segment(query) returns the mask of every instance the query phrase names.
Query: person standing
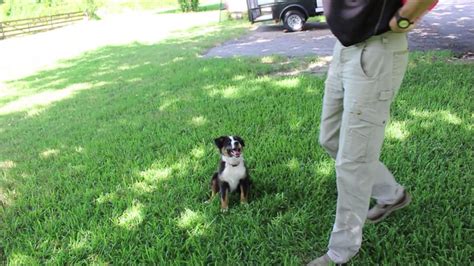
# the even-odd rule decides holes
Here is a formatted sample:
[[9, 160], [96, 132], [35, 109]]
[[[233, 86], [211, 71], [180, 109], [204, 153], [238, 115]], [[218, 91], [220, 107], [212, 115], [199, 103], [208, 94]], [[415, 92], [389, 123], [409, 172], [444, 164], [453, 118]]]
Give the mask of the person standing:
[[[335, 220], [329, 242], [327, 253], [309, 263], [310, 266], [347, 263], [359, 251], [362, 241], [362, 229], [366, 219], [370, 222], [379, 222], [395, 210], [405, 207], [410, 203], [411, 197], [402, 185], [398, 184], [389, 170], [379, 159], [384, 138], [385, 128], [389, 120], [390, 106], [398, 91], [405, 73], [408, 61], [408, 53], [407, 32], [413, 28], [416, 22], [437, 0], [410, 0], [401, 2], [400, 0], [323, 0], [324, 10], [329, 27], [338, 40], [334, 48], [333, 57], [325, 84], [319, 141], [321, 145], [335, 161], [338, 194]], [[370, 197], [376, 199], [377, 204], [369, 210]]]

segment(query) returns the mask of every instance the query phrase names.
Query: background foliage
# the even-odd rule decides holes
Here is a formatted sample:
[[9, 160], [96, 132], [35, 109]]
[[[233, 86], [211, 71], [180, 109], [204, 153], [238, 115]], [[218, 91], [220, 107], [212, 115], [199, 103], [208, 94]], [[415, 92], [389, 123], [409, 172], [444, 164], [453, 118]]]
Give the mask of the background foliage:
[[79, 10], [86, 11], [92, 14], [95, 12], [100, 3], [96, 0], [4, 0], [4, 3], [0, 2], [0, 20], [10, 20], [42, 16], [46, 16], [63, 13], [74, 12]]
[[100, 8], [105, 10], [108, 12], [117, 12], [129, 9], [150, 9], [173, 8], [179, 8], [181, 4], [177, 1], [185, 1], [185, 11], [197, 11], [199, 3], [199, 0], [160, 0], [156, 1], [144, 0], [128, 0], [118, 1], [96, 0], [0, 0], [0, 21], [53, 15], [62, 13], [73, 12], [80, 10], [85, 11], [92, 15]]

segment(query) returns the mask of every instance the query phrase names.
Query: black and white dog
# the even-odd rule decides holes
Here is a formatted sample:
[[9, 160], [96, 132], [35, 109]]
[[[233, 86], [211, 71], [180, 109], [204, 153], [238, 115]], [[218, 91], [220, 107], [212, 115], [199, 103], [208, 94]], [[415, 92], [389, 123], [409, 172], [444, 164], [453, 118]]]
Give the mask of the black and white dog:
[[243, 148], [245, 145], [243, 139], [237, 136], [222, 136], [214, 140], [214, 141], [219, 150], [221, 156], [218, 171], [213, 174], [211, 182], [211, 187], [212, 191], [211, 200], [219, 191], [221, 202], [221, 211], [226, 212], [228, 209], [229, 197], [229, 193], [239, 190], [241, 203], [247, 203], [250, 187], [250, 178], [246, 167], [245, 166], [243, 156]]

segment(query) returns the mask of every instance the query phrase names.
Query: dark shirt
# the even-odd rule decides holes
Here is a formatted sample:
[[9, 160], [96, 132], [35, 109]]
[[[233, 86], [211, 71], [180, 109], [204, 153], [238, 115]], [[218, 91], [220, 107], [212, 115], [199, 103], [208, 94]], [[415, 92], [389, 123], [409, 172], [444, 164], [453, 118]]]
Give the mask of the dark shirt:
[[323, 0], [324, 11], [327, 22], [332, 32], [344, 46], [349, 46], [364, 41], [372, 36], [381, 34], [390, 30], [389, 23], [394, 14], [402, 5], [400, 0]]

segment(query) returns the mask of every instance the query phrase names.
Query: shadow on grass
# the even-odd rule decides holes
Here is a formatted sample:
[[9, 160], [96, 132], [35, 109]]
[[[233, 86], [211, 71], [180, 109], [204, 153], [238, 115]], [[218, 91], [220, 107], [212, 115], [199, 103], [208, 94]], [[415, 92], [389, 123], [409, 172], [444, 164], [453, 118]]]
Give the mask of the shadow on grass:
[[[333, 219], [336, 196], [333, 164], [318, 145], [317, 140], [323, 85], [323, 79], [308, 76], [270, 78], [268, 74], [281, 70], [261, 59], [200, 59], [199, 54], [227, 33], [208, 29], [205, 35], [198, 32], [152, 45], [133, 44], [126, 46], [106, 47], [65, 62], [56, 69], [40, 72], [24, 79], [10, 82], [9, 86], [27, 89], [24, 95], [12, 97], [0, 107], [1, 191], [6, 196], [0, 213], [4, 222], [1, 233], [5, 259], [11, 263], [150, 263], [209, 263], [226, 264], [237, 261], [253, 264], [301, 264], [324, 249]], [[407, 81], [409, 85], [402, 91], [394, 108], [394, 128], [387, 139], [384, 158], [388, 165], [417, 198], [412, 212], [406, 212], [412, 224], [419, 221], [424, 226], [401, 229], [410, 246], [404, 246], [398, 235], [384, 228], [368, 228], [369, 239], [384, 235], [384, 241], [373, 240], [363, 251], [362, 262], [370, 262], [390, 246], [426, 261], [439, 258], [453, 262], [462, 261], [467, 249], [460, 248], [453, 257], [443, 257], [444, 240], [458, 246], [466, 241], [465, 237], [429, 233], [424, 227], [448, 230], [441, 222], [447, 214], [460, 224], [455, 230], [460, 233], [468, 222], [467, 199], [460, 196], [469, 192], [465, 186], [468, 170], [465, 160], [471, 158], [472, 138], [468, 110], [469, 81], [459, 82], [458, 78], [469, 73], [463, 66], [450, 65], [450, 72], [459, 76], [436, 77], [436, 86], [446, 88], [456, 80], [458, 94], [453, 95], [447, 90], [434, 90], [422, 74], [428, 70], [444, 74], [443, 65], [420, 55], [414, 58]], [[204, 205], [208, 195], [210, 176], [217, 166], [218, 155], [211, 142], [214, 136], [237, 133], [247, 140], [246, 158], [255, 185], [249, 206], [239, 206], [234, 197], [229, 215], [220, 215], [217, 201]], [[388, 253], [386, 260], [405, 263], [407, 258]], [[434, 244], [428, 249], [424, 242], [415, 242], [418, 237], [431, 239]], [[426, 205], [437, 209], [427, 214]], [[426, 214], [431, 221], [423, 220]], [[434, 205], [434, 197], [440, 200]]]

